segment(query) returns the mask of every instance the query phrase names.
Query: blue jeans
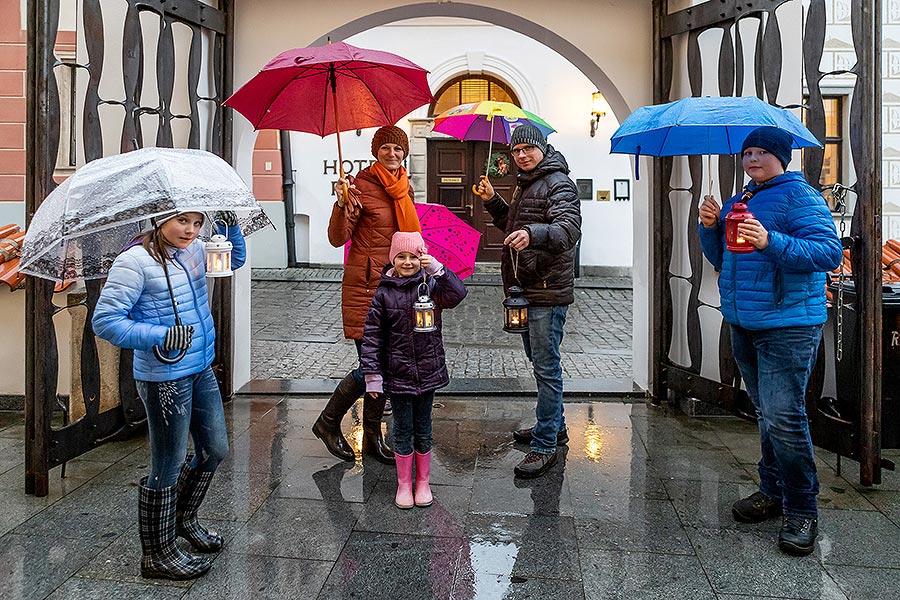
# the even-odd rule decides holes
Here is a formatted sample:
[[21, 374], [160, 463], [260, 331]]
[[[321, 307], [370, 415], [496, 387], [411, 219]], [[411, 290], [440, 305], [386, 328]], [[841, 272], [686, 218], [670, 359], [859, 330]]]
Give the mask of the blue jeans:
[[543, 454], [550, 454], [555, 452], [557, 444], [557, 433], [565, 428], [563, 401], [563, 388], [560, 347], [563, 336], [568, 306], [564, 305], [528, 307], [528, 321], [529, 331], [522, 336], [526, 354], [532, 365], [537, 384], [536, 423], [532, 431], [531, 451]]
[[761, 445], [761, 458], [758, 464], [761, 492], [771, 498], [782, 502], [784, 514], [817, 519], [817, 497], [819, 486], [805, 405], [806, 388], [816, 359], [822, 331], [820, 325], [757, 330], [748, 330], [732, 324], [731, 335], [733, 352], [749, 396], [756, 409]]
[[414, 449], [421, 454], [429, 452], [432, 447], [432, 407], [434, 395], [434, 390], [418, 395], [402, 395], [392, 394], [391, 399], [393, 410], [393, 446], [395, 454], [405, 456], [411, 454]]
[[146, 409], [151, 451], [151, 467], [146, 487], [153, 489], [164, 489], [175, 485], [186, 457], [188, 432], [193, 437], [195, 454], [190, 468], [203, 472], [213, 472], [229, 452], [224, 413], [220, 391], [211, 367], [207, 367], [202, 372], [175, 380], [160, 382], [136, 381], [137, 389]]

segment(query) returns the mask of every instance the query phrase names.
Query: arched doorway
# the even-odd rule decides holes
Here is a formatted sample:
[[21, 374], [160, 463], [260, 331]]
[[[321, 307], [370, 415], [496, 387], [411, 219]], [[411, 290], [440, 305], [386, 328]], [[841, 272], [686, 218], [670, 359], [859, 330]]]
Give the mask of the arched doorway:
[[[490, 178], [497, 191], [505, 197], [510, 197], [510, 190], [515, 184], [515, 165], [510, 156], [506, 144], [494, 144], [492, 148], [487, 141], [462, 141], [451, 138], [432, 138], [427, 141], [427, 196], [429, 201], [442, 204], [483, 234], [477, 261], [499, 262], [504, 233], [492, 225], [490, 216], [481, 203], [474, 198], [469, 185], [485, 172], [489, 150], [491, 160], [498, 172]], [[519, 106], [518, 96], [511, 86], [491, 75], [466, 73], [453, 78], [441, 86], [435, 95], [435, 101], [429, 108], [428, 118], [432, 118], [451, 108], [460, 104], [484, 101], [510, 102]]]

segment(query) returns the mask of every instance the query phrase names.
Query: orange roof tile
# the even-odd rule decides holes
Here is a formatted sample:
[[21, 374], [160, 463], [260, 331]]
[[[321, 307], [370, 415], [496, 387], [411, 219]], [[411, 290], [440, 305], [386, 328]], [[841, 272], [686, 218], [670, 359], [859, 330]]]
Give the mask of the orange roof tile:
[[[7, 284], [11, 291], [23, 289], [26, 276], [18, 271], [19, 259], [22, 242], [26, 234], [16, 224], [0, 225], [0, 282]], [[60, 292], [71, 286], [73, 282], [55, 285], [55, 292]]]

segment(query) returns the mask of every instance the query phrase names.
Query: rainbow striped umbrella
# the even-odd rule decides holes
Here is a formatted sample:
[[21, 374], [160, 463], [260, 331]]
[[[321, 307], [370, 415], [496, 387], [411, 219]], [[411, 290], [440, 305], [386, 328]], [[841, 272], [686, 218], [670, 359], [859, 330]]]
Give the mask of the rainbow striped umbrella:
[[[452, 108], [435, 117], [433, 131], [444, 133], [465, 141], [489, 141], [488, 164], [492, 155], [492, 146], [494, 139], [507, 145], [510, 141], [512, 133], [517, 127], [526, 123], [531, 123], [540, 129], [545, 138], [556, 130], [540, 117], [511, 103], [495, 101], [481, 101], [481, 102], [462, 104]], [[486, 164], [485, 179], [489, 168]]]

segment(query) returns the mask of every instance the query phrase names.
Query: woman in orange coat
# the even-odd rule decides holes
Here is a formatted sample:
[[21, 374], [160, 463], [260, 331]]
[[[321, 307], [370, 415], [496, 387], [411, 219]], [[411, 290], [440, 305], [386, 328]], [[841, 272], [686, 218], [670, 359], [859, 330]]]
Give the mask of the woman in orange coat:
[[[359, 172], [355, 178], [339, 181], [334, 188], [337, 196], [328, 228], [329, 242], [337, 248], [352, 240], [342, 279], [342, 313], [344, 336], [355, 341], [358, 355], [361, 348], [365, 319], [384, 267], [389, 261], [391, 238], [396, 231], [421, 231], [413, 202], [413, 193], [403, 161], [410, 154], [407, 134], [397, 126], [386, 126], [377, 130], [372, 140], [372, 153], [377, 162]], [[338, 385], [313, 427], [313, 433], [322, 440], [333, 455], [345, 461], [355, 461], [353, 449], [343, 436], [340, 426], [343, 416], [365, 391], [364, 376], [358, 366], [346, 375]], [[366, 393], [364, 399], [362, 452], [386, 464], [394, 464], [393, 453], [384, 441], [381, 428], [385, 399], [383, 394], [376, 398]], [[342, 191], [343, 185], [349, 185], [346, 201]]]

